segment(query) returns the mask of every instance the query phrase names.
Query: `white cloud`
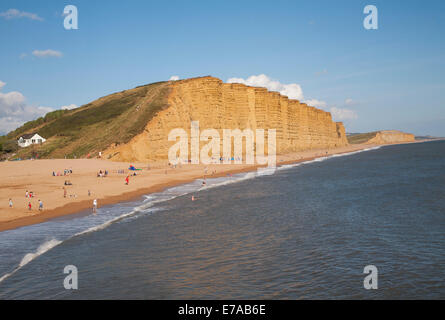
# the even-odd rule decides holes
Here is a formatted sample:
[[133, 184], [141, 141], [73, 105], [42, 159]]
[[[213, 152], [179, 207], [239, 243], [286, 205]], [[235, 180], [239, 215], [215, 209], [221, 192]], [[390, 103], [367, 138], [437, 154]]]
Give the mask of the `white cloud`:
[[[300, 85], [295, 83], [289, 84], [283, 84], [278, 81], [270, 79], [269, 77], [263, 74], [248, 77], [247, 79], [239, 78], [230, 78], [226, 81], [229, 83], [239, 83], [251, 86], [264, 87], [271, 91], [277, 91], [281, 94], [287, 96], [291, 99], [297, 99], [307, 104], [307, 105], [323, 109], [331, 112], [333, 119], [337, 121], [358, 119], [357, 113], [353, 110], [342, 108], [331, 107], [329, 110], [327, 103], [324, 101], [316, 99], [304, 99], [303, 91]], [[349, 98], [345, 100], [345, 104], [349, 105], [356, 102]], [[320, 74], [328, 73], [326, 69]]]
[[41, 21], [45, 20], [37, 15], [38, 14], [22, 11], [20, 11], [16, 9], [10, 9], [4, 12], [0, 12], [0, 17], [2, 17], [9, 20], [10, 19], [27, 18], [33, 20]]
[[71, 104], [69, 105], [63, 106], [59, 109], [65, 110], [69, 110], [74, 109], [79, 107], [75, 104]]
[[229, 83], [239, 83], [251, 86], [264, 87], [271, 91], [276, 91], [283, 95], [284, 95], [291, 99], [296, 99], [301, 100], [304, 98], [302, 89], [300, 85], [295, 83], [287, 84], [283, 84], [278, 81], [270, 79], [269, 77], [263, 74], [255, 75], [251, 76], [246, 79], [240, 78], [230, 78], [226, 81]]
[[0, 134], [5, 134], [10, 131], [15, 129], [26, 122], [37, 118], [44, 115], [49, 112], [54, 110], [53, 108], [40, 106], [28, 105], [25, 98], [21, 93], [16, 91], [5, 93], [0, 92]]
[[22, 125], [24, 123], [23, 122], [12, 117], [0, 117], [0, 135], [2, 135], [6, 134]]
[[336, 120], [353, 120], [358, 118], [358, 117], [357, 113], [353, 110], [348, 109], [344, 108], [339, 108], [333, 107], [329, 109], [335, 121]]
[[291, 99], [295, 99], [299, 100], [303, 99], [303, 92], [301, 86], [297, 84], [285, 84], [283, 90], [279, 91], [281, 94], [286, 96]]
[[263, 74], [251, 76], [247, 79], [239, 78], [231, 78], [226, 81], [229, 83], [240, 83], [252, 86], [264, 87], [272, 91], [277, 91], [281, 94], [286, 96], [291, 99], [296, 99], [301, 101], [307, 104], [307, 105], [319, 108], [327, 108], [327, 102], [316, 99], [308, 99], [304, 100], [304, 96], [303, 91], [300, 85], [295, 83], [287, 84], [283, 84], [279, 81], [270, 79], [269, 77]]
[[0, 93], [0, 106], [2, 107], [0, 110], [0, 114], [2, 114], [5, 112], [12, 112], [12, 108], [15, 106], [21, 105], [25, 102], [25, 98], [21, 93], [16, 91], [11, 91], [13, 92], [4, 93]]
[[6, 84], [6, 83], [0, 80], [0, 91]]
[[174, 75], [170, 77], [169, 81], [175, 81], [179, 80], [179, 76], [175, 75]]
[[345, 100], [345, 105], [352, 105], [356, 102], [352, 99], [350, 98], [348, 98], [346, 99]]
[[303, 102], [310, 106], [316, 107], [319, 108], [325, 108], [327, 107], [327, 103], [325, 101], [321, 101], [316, 99], [307, 99], [309, 100], [304, 100]]
[[59, 51], [54, 50], [50, 49], [46, 49], [48, 50], [35, 50], [31, 53], [35, 56], [39, 58], [54, 57], [58, 57], [58, 58], [62, 57], [63, 54]]

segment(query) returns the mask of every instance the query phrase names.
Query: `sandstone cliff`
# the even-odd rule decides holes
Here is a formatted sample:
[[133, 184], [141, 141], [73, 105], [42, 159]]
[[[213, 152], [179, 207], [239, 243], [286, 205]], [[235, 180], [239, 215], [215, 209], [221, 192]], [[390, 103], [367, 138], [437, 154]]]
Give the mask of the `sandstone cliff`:
[[384, 144], [393, 143], [408, 142], [415, 141], [415, 137], [413, 134], [407, 133], [402, 132], [397, 130], [386, 130], [384, 131], [380, 131], [376, 133], [376, 136], [369, 140], [368, 141], [367, 143], [372, 144]]
[[219, 79], [212, 77], [203, 77], [169, 82], [170, 88], [167, 99], [167, 105], [148, 122], [143, 132], [137, 135], [127, 143], [108, 148], [104, 153], [107, 158], [118, 161], [139, 161], [166, 160], [168, 156], [168, 151], [173, 142], [168, 140], [168, 135], [171, 130], [177, 128], [183, 128], [190, 134], [191, 121], [199, 121], [200, 130], [212, 128], [220, 132], [224, 129], [238, 129], [243, 130], [248, 128], [254, 131], [258, 129], [276, 129], [277, 154], [310, 149], [325, 148], [334, 148], [348, 144], [342, 122], [333, 122], [330, 113], [307, 105], [296, 100], [289, 99], [276, 92], [271, 92], [264, 88], [252, 87], [241, 84], [224, 83]]
[[385, 130], [381, 131], [366, 133], [355, 134], [347, 136], [349, 143], [354, 144], [360, 143], [371, 144], [386, 144], [397, 143], [410, 142], [415, 141], [415, 136], [409, 133], [405, 133], [397, 130]]

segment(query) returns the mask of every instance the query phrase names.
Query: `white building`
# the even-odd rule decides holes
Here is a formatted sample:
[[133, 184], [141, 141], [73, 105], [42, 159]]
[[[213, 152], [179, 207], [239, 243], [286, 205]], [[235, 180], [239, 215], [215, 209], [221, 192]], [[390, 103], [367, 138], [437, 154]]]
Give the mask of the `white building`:
[[27, 147], [33, 144], [40, 144], [45, 142], [47, 140], [36, 133], [32, 133], [30, 134], [25, 134], [21, 136], [18, 140], [18, 145], [21, 147]]

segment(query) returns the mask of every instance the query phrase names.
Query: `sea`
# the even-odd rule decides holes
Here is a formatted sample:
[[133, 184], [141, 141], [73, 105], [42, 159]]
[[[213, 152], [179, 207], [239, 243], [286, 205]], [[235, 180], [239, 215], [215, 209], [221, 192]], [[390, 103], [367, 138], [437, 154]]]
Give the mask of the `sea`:
[[[96, 215], [84, 212], [17, 229], [0, 232], [0, 299], [445, 299], [445, 140], [421, 143], [383, 146], [350, 153], [319, 158], [301, 163], [207, 180], [207, 186], [198, 180], [126, 202], [99, 208]], [[75, 275], [77, 287], [73, 289]]]

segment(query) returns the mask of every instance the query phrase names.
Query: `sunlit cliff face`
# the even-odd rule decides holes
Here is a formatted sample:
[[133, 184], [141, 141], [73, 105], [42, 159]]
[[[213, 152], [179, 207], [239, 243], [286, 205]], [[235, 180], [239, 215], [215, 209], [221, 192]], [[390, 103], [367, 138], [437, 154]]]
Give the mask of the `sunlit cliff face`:
[[318, 109], [288, 98], [276, 92], [271, 92], [264, 88], [252, 87], [241, 84], [224, 83], [219, 79], [212, 77], [203, 77], [172, 82], [168, 100], [168, 107], [161, 111], [149, 121], [143, 133], [133, 138], [129, 143], [108, 149], [105, 154], [113, 160], [120, 161], [139, 161], [167, 159], [169, 149], [174, 142], [168, 141], [169, 132], [176, 128], [181, 128], [189, 132], [191, 121], [199, 121], [201, 129], [217, 129], [222, 136], [222, 129], [250, 129], [254, 131], [258, 129], [276, 129], [277, 154], [320, 148], [333, 148], [348, 145], [343, 123], [333, 122], [330, 113]]

